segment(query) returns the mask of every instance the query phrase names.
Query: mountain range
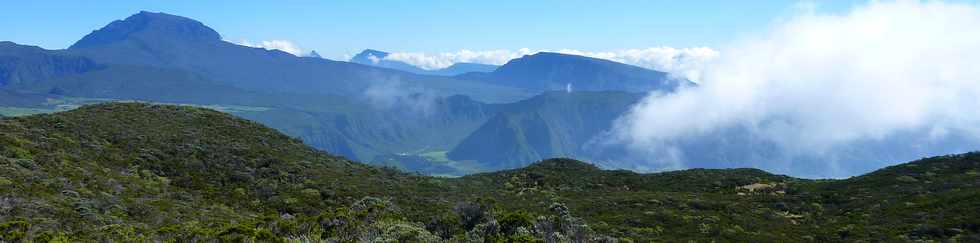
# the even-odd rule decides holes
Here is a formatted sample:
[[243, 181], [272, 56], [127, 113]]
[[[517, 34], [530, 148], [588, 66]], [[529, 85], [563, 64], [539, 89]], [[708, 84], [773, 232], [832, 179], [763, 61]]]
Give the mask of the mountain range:
[[507, 101], [520, 91], [474, 82], [463, 82], [441, 77], [425, 76], [345, 62], [308, 57], [297, 57], [282, 51], [248, 47], [223, 41], [217, 32], [197, 21], [183, 17], [160, 13], [142, 12], [124, 19], [116, 21], [87, 35], [68, 48], [66, 52], [87, 57], [98, 63], [176, 69], [197, 73], [207, 78], [223, 82], [247, 90], [348, 96], [361, 94], [373, 85], [382, 85], [386, 82], [397, 82], [410, 88], [422, 88], [441, 95], [462, 94], [488, 101]]
[[0, 116], [17, 116], [68, 110], [87, 104], [120, 101], [136, 101], [197, 106], [216, 109], [265, 124], [314, 147], [347, 158], [425, 174], [457, 176], [525, 166], [534, 161], [558, 156], [587, 160], [602, 167], [651, 171], [684, 167], [709, 168], [753, 167], [803, 177], [845, 177], [925, 156], [966, 152], [980, 147], [979, 143], [952, 130], [945, 140], [926, 139], [931, 131], [905, 131], [886, 138], [861, 140], [837, 149], [847, 153], [830, 158], [751, 135], [751, 125], [727, 127], [711, 133], [693, 135], [664, 146], [642, 148], [658, 156], [637, 152], [607, 137], [610, 128], [650, 91], [665, 94], [684, 88], [698, 88], [693, 82], [673, 79], [666, 73], [596, 58], [544, 52], [517, 58], [503, 65], [455, 75], [425, 73], [406, 63], [388, 59], [385, 52], [367, 49], [349, 62], [312, 57], [299, 57], [280, 51], [249, 47], [224, 41], [219, 33], [197, 20], [163, 13], [141, 12], [99, 28], [64, 50], [51, 50], [9, 42], [0, 42]]
[[444, 76], [453, 76], [471, 72], [491, 72], [499, 67], [495, 65], [473, 63], [455, 63], [445, 68], [433, 70], [428, 70], [400, 61], [388, 59], [389, 53], [371, 49], [366, 49], [353, 57], [348, 61], [355, 63], [398, 70], [418, 74]]
[[555, 90], [572, 91], [613, 91], [646, 92], [654, 90], [671, 91], [681, 86], [694, 84], [688, 81], [673, 79], [666, 73], [606, 60], [582, 56], [545, 52], [541, 52], [536, 54], [524, 56], [510, 61], [492, 72], [487, 73], [477, 72], [462, 74], [455, 77], [459, 79], [484, 81], [483, 82], [538, 91], [551, 91]]
[[[85, 36], [65, 50], [49, 50], [7, 42], [0, 43], [0, 80], [3, 89], [24, 99], [5, 104], [9, 107], [45, 108], [50, 110], [112, 100], [133, 100], [239, 108], [230, 110], [240, 116], [262, 122], [308, 142], [313, 146], [351, 158], [387, 164], [410, 170], [433, 173], [422, 168], [439, 167], [449, 174], [458, 175], [497, 168], [512, 168], [542, 158], [560, 155], [540, 148], [509, 158], [507, 162], [459, 156], [463, 161], [450, 160], [444, 156], [466, 138], [481, 139], [479, 134], [471, 135], [488, 122], [498, 122], [497, 113], [509, 110], [518, 110], [529, 102], [510, 103], [535, 96], [540, 87], [552, 87], [555, 79], [542, 79], [538, 85], [515, 85], [507, 75], [526, 75], [512, 70], [539, 70], [543, 73], [561, 74], [571, 67], [603, 71], [603, 75], [618, 71], [641, 73], [612, 75], [597, 87], [635, 89], [645, 86], [636, 84], [640, 78], [665, 79], [663, 73], [611, 62], [569, 55], [538, 54], [521, 59], [547, 59], [536, 61], [513, 61], [502, 67], [462, 64], [442, 71], [467, 72], [466, 76], [479, 71], [504, 81], [463, 79], [406, 69], [411, 65], [383, 59], [387, 53], [367, 49], [349, 62], [294, 56], [284, 52], [243, 46], [223, 41], [220, 34], [196, 20], [163, 13], [141, 12], [124, 19], [115, 21]], [[404, 166], [409, 157], [423, 162], [417, 166]], [[588, 87], [583, 79], [572, 84]], [[33, 114], [17, 110], [8, 114]], [[579, 141], [564, 141], [565, 146]], [[558, 141], [565, 137], [545, 138]], [[381, 60], [375, 64], [369, 57]], [[532, 153], [540, 156], [524, 156]]]
[[980, 153], [973, 152], [980, 144], [966, 133], [949, 129], [943, 139], [936, 139], [932, 130], [905, 130], [885, 137], [861, 140], [834, 149], [845, 152], [830, 159], [821, 156], [822, 148], [788, 145], [754, 135], [755, 124], [739, 124], [686, 136], [668, 144], [644, 144], [638, 149], [656, 154], [634, 153], [638, 146], [619, 143], [612, 130], [650, 95], [676, 95], [678, 90], [700, 88], [696, 83], [671, 78], [667, 73], [590, 57], [543, 52], [514, 59], [499, 67], [465, 63], [439, 70], [426, 70], [387, 57], [388, 53], [369, 49], [345, 62], [239, 45], [225, 41], [217, 31], [194, 19], [162, 13], [141, 12], [94, 30], [66, 49], [56, 51], [0, 40], [0, 242], [746, 242], [980, 242]]

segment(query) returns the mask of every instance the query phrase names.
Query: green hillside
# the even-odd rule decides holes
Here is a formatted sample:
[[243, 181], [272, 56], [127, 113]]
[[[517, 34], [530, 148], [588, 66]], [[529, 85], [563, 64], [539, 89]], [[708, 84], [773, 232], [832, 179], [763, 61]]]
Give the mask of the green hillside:
[[487, 170], [495, 170], [522, 167], [533, 161], [556, 157], [593, 158], [594, 151], [590, 146], [590, 141], [611, 127], [613, 122], [635, 103], [641, 99], [643, 95], [638, 93], [614, 92], [547, 92], [529, 99], [508, 105], [464, 139], [448, 153], [449, 158], [455, 160], [475, 160]]
[[183, 106], [118, 103], [86, 106], [68, 112], [0, 119], [0, 241], [179, 241], [212, 240], [241, 241], [315, 241], [494, 242], [639, 241], [831, 242], [840, 241], [897, 242], [922, 240], [968, 242], [980, 240], [980, 153], [937, 157], [886, 168], [873, 173], [844, 180], [806, 180], [770, 174], [756, 169], [700, 169], [648, 174], [625, 171], [606, 171], [579, 161], [564, 159], [545, 160], [520, 169], [452, 178], [424, 177], [366, 165], [322, 153], [267, 127], [212, 110]]

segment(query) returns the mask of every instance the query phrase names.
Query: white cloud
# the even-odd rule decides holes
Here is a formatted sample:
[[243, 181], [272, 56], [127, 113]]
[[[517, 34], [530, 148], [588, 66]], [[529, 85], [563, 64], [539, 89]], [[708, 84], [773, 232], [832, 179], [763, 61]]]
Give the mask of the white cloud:
[[705, 47], [689, 48], [654, 47], [643, 49], [631, 49], [612, 51], [601, 51], [597, 52], [566, 49], [552, 51], [548, 50], [532, 50], [525, 48], [514, 50], [497, 50], [479, 51], [463, 50], [456, 52], [448, 52], [433, 54], [413, 52], [400, 52], [392, 53], [384, 59], [400, 61], [425, 69], [430, 70], [445, 68], [453, 64], [463, 62], [502, 65], [513, 59], [540, 52], [555, 52], [567, 54], [579, 55], [610, 60], [670, 73], [680, 77], [697, 80], [700, 74], [701, 67], [710, 61], [718, 58], [719, 53], [710, 48]]
[[253, 43], [247, 40], [241, 40], [240, 42], [232, 42], [239, 45], [260, 48], [271, 50], [279, 50], [291, 54], [295, 56], [308, 56], [311, 51], [306, 51], [293, 42], [286, 40], [275, 40], [261, 41], [257, 43]]
[[600, 52], [593, 52], [565, 49], [555, 51], [560, 53], [585, 56], [609, 60], [647, 68], [664, 72], [670, 73], [678, 77], [685, 78], [697, 82], [700, 78], [700, 74], [704, 65], [713, 60], [717, 59], [720, 55], [717, 51], [707, 47], [683, 48], [679, 49], [670, 47], [653, 47], [644, 49], [630, 49], [614, 51]]
[[[616, 142], [626, 144], [636, 152], [669, 151], [682, 139], [713, 134], [735, 127], [745, 127], [754, 136], [776, 144], [782, 149], [830, 160], [854, 149], [846, 145], [866, 141], [880, 141], [914, 147], [913, 140], [889, 140], [910, 132], [923, 131], [932, 139], [949, 138], [949, 134], [958, 134], [974, 141], [980, 140], [980, 33], [980, 13], [976, 6], [935, 2], [872, 2], [840, 15], [823, 15], [809, 12], [775, 24], [772, 29], [759, 36], [736, 43], [700, 72], [700, 86], [669, 94], [651, 94], [618, 121], [612, 132]], [[682, 167], [686, 161], [650, 162], [652, 167]], [[833, 169], [842, 165], [831, 165], [827, 167]]]
[[368, 59], [374, 64], [378, 64], [376, 63], [380, 62], [380, 59], [379, 58], [373, 55], [368, 55]]
[[497, 50], [479, 51], [463, 50], [456, 52], [446, 52], [434, 54], [421, 53], [417, 52], [404, 52], [390, 53], [385, 59], [405, 62], [423, 69], [432, 70], [446, 68], [453, 64], [462, 62], [501, 65], [512, 59], [518, 58], [524, 55], [533, 54], [528, 48], [523, 48], [515, 51], [511, 50]]
[[411, 86], [403, 84], [397, 76], [378, 76], [370, 86], [365, 89], [363, 96], [369, 104], [375, 108], [389, 112], [394, 111], [398, 111], [416, 115], [427, 116], [431, 115], [435, 107], [435, 101], [438, 97], [435, 93], [422, 87]]

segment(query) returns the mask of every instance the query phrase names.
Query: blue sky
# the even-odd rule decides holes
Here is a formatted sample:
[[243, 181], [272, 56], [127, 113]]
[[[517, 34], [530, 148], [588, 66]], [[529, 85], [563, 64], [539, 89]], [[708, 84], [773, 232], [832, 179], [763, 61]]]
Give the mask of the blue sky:
[[[464, 49], [476, 50], [529, 48], [534, 49], [572, 49], [596, 51], [663, 46], [682, 47], [717, 46], [742, 34], [765, 28], [776, 20], [792, 15], [805, 3], [789, 1], [612, 1], [601, 3], [597, 1], [266, 1], [82, 1], [60, 1], [38, 0], [6, 2], [0, 12], [0, 39], [55, 49], [65, 48], [84, 35], [114, 20], [124, 18], [141, 10], [169, 13], [194, 18], [219, 31], [225, 39], [236, 41], [289, 40], [306, 49], [316, 50], [328, 58], [337, 58], [369, 48], [393, 51], [440, 52]], [[821, 12], [844, 11], [859, 1], [820, 1], [817, 8]]]

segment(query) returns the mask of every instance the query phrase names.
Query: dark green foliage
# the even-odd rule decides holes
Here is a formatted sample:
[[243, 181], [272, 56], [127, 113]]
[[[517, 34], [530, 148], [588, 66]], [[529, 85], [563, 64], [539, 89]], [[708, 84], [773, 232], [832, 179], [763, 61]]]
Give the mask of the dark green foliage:
[[[211, 227], [248, 218], [249, 213], [275, 212], [297, 214], [315, 214], [323, 209], [346, 204], [364, 196], [388, 191], [408, 193], [412, 190], [397, 189], [403, 185], [417, 185], [419, 178], [383, 169], [368, 167], [315, 151], [304, 146], [298, 141], [257, 124], [213, 111], [187, 107], [146, 105], [133, 103], [84, 107], [72, 112], [4, 120], [0, 127], [2, 175], [14, 183], [15, 188], [5, 187], [2, 192], [10, 207], [4, 218], [23, 216], [38, 220], [41, 225], [53, 224], [75, 235], [96, 235], [107, 231], [98, 229], [123, 223], [144, 230], [182, 222], [194, 222]], [[313, 190], [323, 192], [320, 196], [313, 195]]]
[[533, 227], [533, 219], [529, 213], [519, 210], [514, 212], [508, 213], [503, 216], [500, 221], [502, 233], [509, 235], [517, 233], [519, 229], [528, 229]]
[[568, 242], [657, 241], [806, 242], [851, 241], [886, 242], [955, 240], [959, 242], [976, 241], [980, 235], [980, 153], [937, 157], [886, 168], [874, 173], [843, 180], [806, 180], [770, 174], [756, 169], [699, 169], [649, 174], [602, 170], [592, 165], [569, 159], [550, 159], [519, 169], [454, 178], [432, 178], [364, 165], [319, 152], [262, 125], [206, 109], [134, 103], [91, 105], [73, 111], [0, 120], [0, 241], [70, 242], [81, 241], [284, 241], [326, 242], [367, 241], [437, 242]]
[[30, 223], [24, 220], [12, 220], [4, 223], [0, 223], [0, 241], [7, 242], [12, 242], [25, 240], [27, 233], [30, 229]]

